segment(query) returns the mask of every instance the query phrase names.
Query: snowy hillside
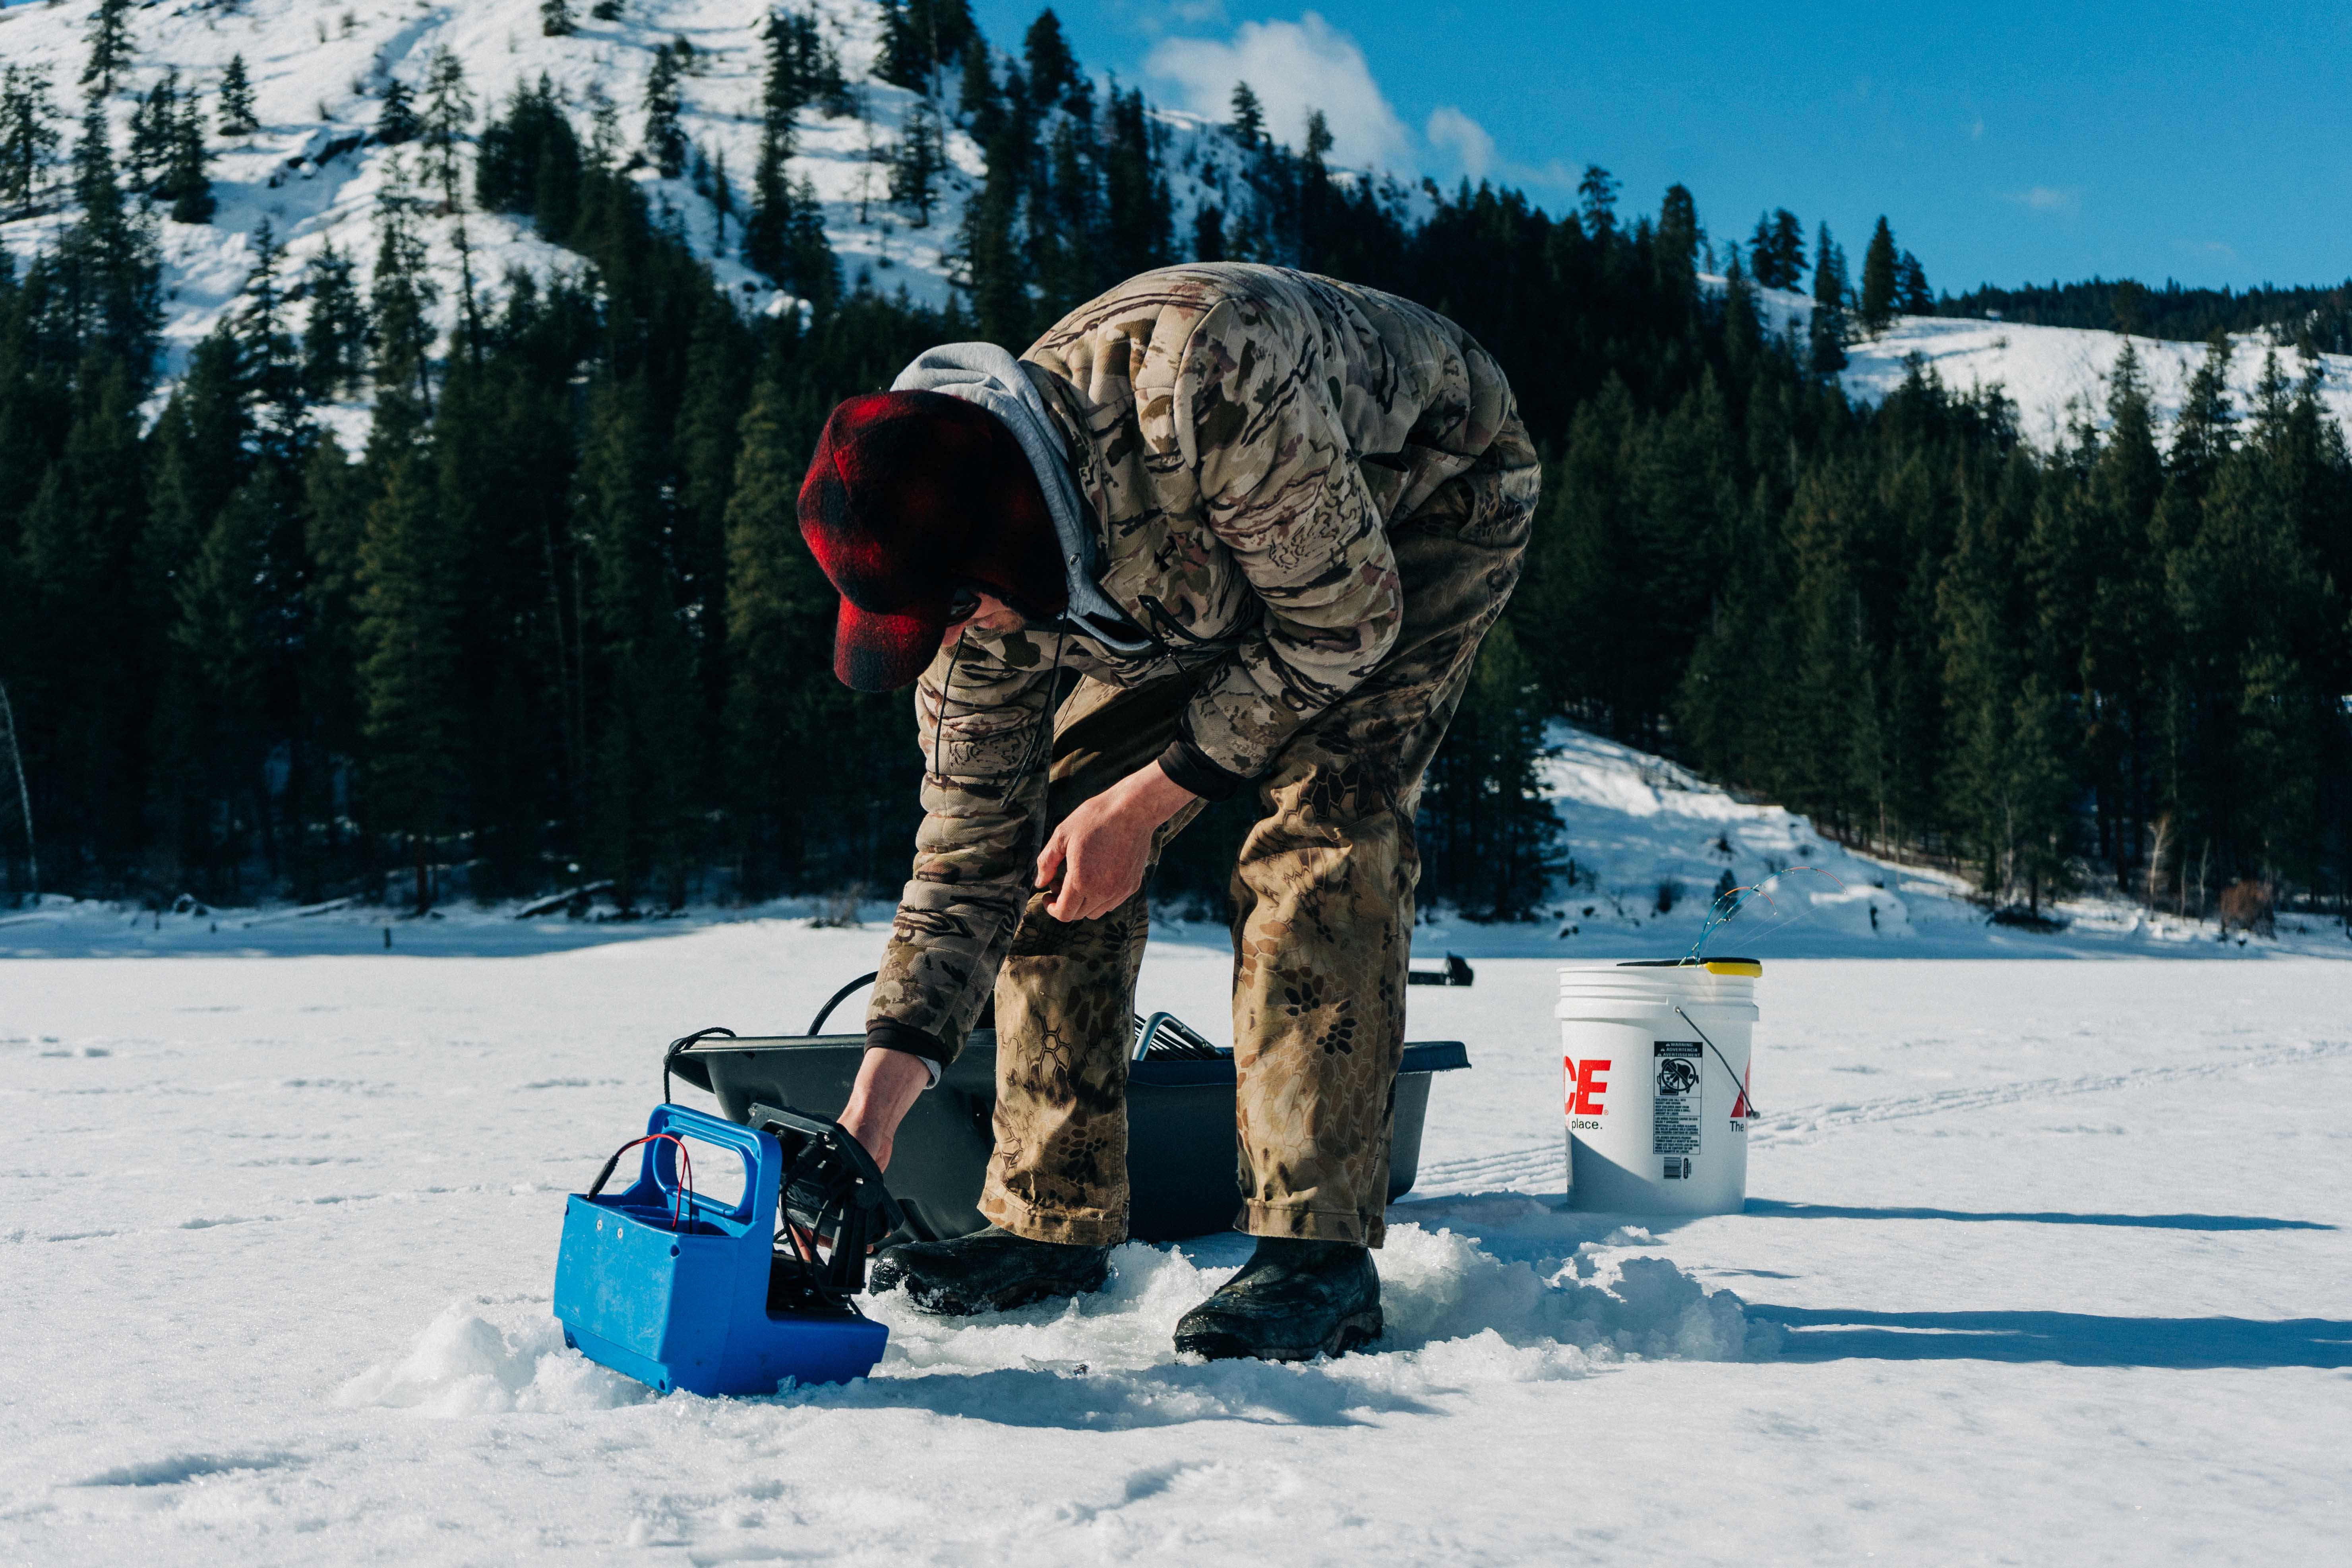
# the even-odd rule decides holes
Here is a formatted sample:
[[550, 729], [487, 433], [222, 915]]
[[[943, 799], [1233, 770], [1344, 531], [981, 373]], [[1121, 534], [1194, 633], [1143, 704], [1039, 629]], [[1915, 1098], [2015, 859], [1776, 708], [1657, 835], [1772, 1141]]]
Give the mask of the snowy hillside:
[[1700, 941], [1719, 889], [1761, 888], [1705, 938], [1705, 952], [1762, 957], [1900, 956], [1907, 957], [2320, 954], [2352, 957], [2343, 929], [2315, 917], [2283, 917], [2273, 940], [2223, 932], [2211, 921], [2179, 918], [2117, 899], [2088, 897], [2045, 906], [2065, 929], [2043, 933], [1991, 923], [1962, 877], [1853, 853], [1818, 832], [1809, 819], [1776, 805], [1742, 801], [1671, 762], [1557, 721], [1549, 731], [1540, 780], [1561, 822], [1573, 880], [1556, 887], [1553, 919], [1517, 926], [1480, 926], [1435, 911], [1416, 938], [1416, 952], [1500, 955], [1552, 953], [1563, 958], [1667, 957], [1682, 954]]
[[[616, 20], [595, 20], [586, 0], [574, 4], [575, 35], [542, 37], [540, 0], [451, 0], [442, 5], [359, 0], [339, 6], [306, 0], [174, 0], [131, 10], [135, 63], [110, 103], [120, 153], [134, 99], [173, 68], [203, 96], [208, 130], [218, 83], [233, 57], [243, 56], [261, 127], [248, 136], [213, 139], [216, 215], [208, 226], [162, 222], [170, 374], [228, 310], [253, 271], [256, 229], [268, 219], [295, 269], [329, 242], [355, 261], [362, 293], [374, 259], [376, 205], [400, 169], [415, 170], [417, 147], [386, 147], [371, 141], [390, 79], [421, 90], [430, 59], [446, 47], [462, 61], [480, 124], [544, 74], [561, 92], [583, 144], [590, 139], [598, 93], [617, 109], [625, 157], [643, 132], [646, 89], [658, 47], [683, 37], [697, 62], [682, 79], [684, 134], [729, 176], [736, 213], [746, 212], [760, 137], [766, 0], [628, 0]], [[984, 165], [971, 138], [950, 125], [939, 202], [926, 222], [888, 202], [887, 155], [919, 95], [872, 79], [879, 12], [866, 0], [804, 0], [787, 8], [814, 15], [839, 56], [856, 112], [842, 117], [803, 111], [790, 176], [812, 182], [845, 279], [934, 305], [945, 302], [961, 211]], [[65, 119], [78, 121], [92, 0], [0, 6], [0, 60], [45, 72]], [[469, 212], [423, 218], [434, 269], [454, 276], [457, 226], [463, 222], [476, 275], [492, 289], [510, 266], [543, 272], [578, 263], [504, 216]], [[651, 200], [675, 213], [696, 249], [753, 310], [785, 307], [771, 284], [718, 247], [716, 206], [688, 177], [667, 181], [645, 167], [636, 172]], [[1176, 224], [1188, 233], [1194, 205], [1234, 151], [1186, 115], [1161, 115]], [[69, 214], [55, 211], [0, 226], [0, 239], [21, 259], [52, 241]], [[444, 290], [444, 326], [457, 305]]]
[[[2038, 448], [2052, 450], [2080, 420], [2105, 428], [2110, 378], [2126, 339], [2117, 332], [1965, 319], [1901, 317], [1884, 333], [1852, 343], [1840, 381], [1850, 396], [1874, 404], [1901, 384], [1916, 357], [1956, 392], [1998, 387], [2017, 405], [2021, 434]], [[2160, 441], [2179, 416], [2189, 379], [2206, 358], [2205, 345], [2134, 336], [2130, 341], [2148, 392]], [[2276, 347], [2262, 333], [2234, 333], [2228, 380], [2234, 405], [2242, 413], [2252, 405], [2267, 354], [2276, 353], [2280, 370], [2294, 383], [2313, 367], [2290, 347]], [[2352, 355], [2318, 355], [2321, 402], [2347, 430], [2352, 432]], [[1768, 331], [1805, 336], [1812, 310], [1808, 296], [1766, 289], [1759, 300]]]

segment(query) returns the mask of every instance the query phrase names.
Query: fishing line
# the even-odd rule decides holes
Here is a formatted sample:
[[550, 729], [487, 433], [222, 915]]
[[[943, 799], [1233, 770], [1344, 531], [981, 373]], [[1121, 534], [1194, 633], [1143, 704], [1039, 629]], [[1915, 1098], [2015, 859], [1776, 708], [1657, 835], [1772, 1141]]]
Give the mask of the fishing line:
[[[1778, 907], [1766, 889], [1782, 879], [1803, 871], [1823, 877], [1841, 891], [1846, 890], [1846, 885], [1831, 872], [1811, 866], [1795, 866], [1774, 873], [1752, 887], [1738, 888], [1718, 895], [1711, 904], [1709, 915], [1685, 957], [1685, 963], [1697, 961], [1706, 942], [1737, 914], [1750, 897], [1760, 897], [1777, 911]], [[1804, 910], [1756, 934], [1759, 938], [1776, 932], [1809, 914], [1811, 910]], [[1718, 910], [1715, 908], [1728, 901], [1728, 906]]]

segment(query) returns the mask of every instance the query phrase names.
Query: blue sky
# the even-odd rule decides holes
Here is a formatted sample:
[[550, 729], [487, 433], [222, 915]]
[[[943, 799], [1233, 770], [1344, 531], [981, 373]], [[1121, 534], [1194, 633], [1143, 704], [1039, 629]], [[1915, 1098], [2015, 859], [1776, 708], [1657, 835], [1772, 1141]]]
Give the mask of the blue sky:
[[[1762, 208], [1786, 205], [1811, 226], [1824, 218], [1854, 258], [1881, 212], [1941, 289], [2106, 275], [2208, 285], [2338, 282], [2352, 275], [2352, 5], [2021, 5], [1995, 0], [1965, 6], [1618, 4], [1361, 0], [1307, 7], [1244, 0], [1076, 0], [1057, 7], [1080, 58], [1171, 107], [1218, 110], [1237, 74], [1251, 80], [1293, 142], [1308, 104], [1326, 109], [1344, 155], [1449, 184], [1466, 173], [1519, 185], [1553, 211], [1570, 205], [1576, 172], [1596, 162], [1621, 177], [1626, 204], [1652, 210], [1668, 184], [1690, 185], [1711, 235], [1745, 237]], [[1034, 0], [973, 0], [992, 43], [1016, 50]]]

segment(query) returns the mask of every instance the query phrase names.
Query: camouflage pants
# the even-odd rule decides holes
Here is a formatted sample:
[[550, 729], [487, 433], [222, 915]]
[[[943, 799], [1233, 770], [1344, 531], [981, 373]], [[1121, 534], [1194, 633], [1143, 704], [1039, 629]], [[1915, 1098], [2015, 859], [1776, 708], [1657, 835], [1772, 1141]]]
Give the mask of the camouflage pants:
[[[1423, 775], [1458, 705], [1482, 641], [1517, 583], [1536, 496], [1536, 456], [1515, 417], [1484, 456], [1390, 531], [1407, 606], [1399, 639], [1373, 675], [1296, 735], [1256, 784], [1261, 816], [1245, 839], [1234, 877], [1234, 1035], [1238, 1081], [1239, 1228], [1250, 1233], [1380, 1245], [1383, 1235], [1394, 1080], [1403, 1043], [1405, 984], [1418, 866], [1412, 823]], [[981, 1207], [992, 1223], [1032, 1238], [1103, 1246], [1127, 1237], [1127, 1083], [1134, 986], [1150, 925], [1145, 893], [1097, 920], [1066, 923], [1047, 915], [1044, 891], [1031, 895], [995, 985], [998, 1076], [993, 1152]], [[1168, 743], [1192, 690], [1181, 679], [1127, 689], [1086, 679], [1057, 710], [1048, 805], [1052, 820], [1151, 761]], [[1193, 806], [1161, 828], [1153, 856], [1199, 812]]]

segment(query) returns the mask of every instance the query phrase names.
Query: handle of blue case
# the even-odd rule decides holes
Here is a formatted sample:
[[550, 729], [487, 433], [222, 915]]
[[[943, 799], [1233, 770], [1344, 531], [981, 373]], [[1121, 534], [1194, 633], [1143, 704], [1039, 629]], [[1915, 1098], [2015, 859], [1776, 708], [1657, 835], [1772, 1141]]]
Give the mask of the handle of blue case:
[[[719, 1212], [737, 1221], [749, 1221], [772, 1228], [772, 1208], [780, 1185], [782, 1158], [780, 1145], [772, 1135], [683, 1105], [665, 1104], [655, 1107], [647, 1121], [647, 1137], [667, 1133], [721, 1147], [739, 1154], [746, 1163], [743, 1199], [731, 1206], [698, 1194], [692, 1200], [701, 1210]], [[649, 1170], [661, 1180], [654, 1145], [648, 1148]]]

